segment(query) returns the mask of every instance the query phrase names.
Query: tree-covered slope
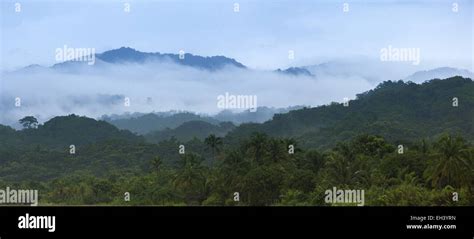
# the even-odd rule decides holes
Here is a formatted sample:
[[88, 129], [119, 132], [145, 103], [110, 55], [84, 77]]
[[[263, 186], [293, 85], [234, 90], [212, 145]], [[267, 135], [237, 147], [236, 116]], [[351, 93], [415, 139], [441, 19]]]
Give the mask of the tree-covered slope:
[[[455, 77], [443, 80], [436, 79], [420, 84], [400, 81], [396, 82], [389, 81], [380, 84], [373, 90], [357, 95], [357, 99], [350, 101], [348, 107], [335, 103], [318, 107], [291, 111], [286, 114], [277, 114], [269, 121], [262, 124], [243, 124], [228, 134], [226, 141], [231, 142], [236, 142], [238, 138], [248, 137], [251, 133], [256, 131], [279, 137], [292, 137], [298, 139], [305, 147], [324, 147], [333, 146], [336, 142], [349, 139], [362, 133], [375, 134], [380, 135], [390, 141], [414, 140], [424, 138], [433, 138], [444, 132], [458, 133], [470, 140], [474, 140], [474, 84], [472, 80], [460, 77]], [[453, 101], [456, 97], [459, 106], [453, 107]]]
[[120, 130], [105, 121], [99, 121], [82, 116], [72, 115], [67, 116], [61, 116], [55, 117], [36, 128], [25, 129], [17, 131], [7, 126], [0, 126], [0, 149], [5, 147], [28, 148], [39, 146], [62, 150], [69, 150], [69, 145], [80, 146], [95, 143], [112, 139], [117, 140], [122, 140], [132, 142], [142, 142], [143, 138], [132, 133], [126, 130]]
[[151, 132], [156, 131], [164, 130], [168, 128], [173, 129], [177, 127], [186, 122], [193, 121], [203, 121], [212, 124], [218, 124], [220, 121], [209, 117], [203, 117], [199, 115], [192, 113], [186, 112], [184, 113], [178, 113], [171, 115], [158, 115], [151, 113], [136, 117], [120, 119], [106, 119], [106, 121], [120, 129], [125, 129], [140, 134], [146, 134]]
[[203, 140], [211, 134], [221, 137], [230, 131], [235, 128], [234, 124], [227, 122], [223, 122], [218, 125], [211, 124], [203, 121], [190, 121], [186, 122], [174, 129], [167, 129], [150, 133], [145, 135], [146, 141], [156, 143], [173, 138], [173, 137], [180, 141], [185, 142], [191, 140], [195, 138]]
[[[197, 138], [184, 142], [172, 137], [156, 144], [144, 142], [144, 138], [116, 128], [106, 122], [73, 115], [54, 118], [42, 125], [18, 131], [6, 126], [0, 126], [0, 187], [35, 188], [39, 190], [42, 205], [52, 204], [89, 205], [105, 204], [114, 205], [289, 205], [308, 206], [355, 205], [325, 202], [325, 191], [334, 187], [360, 189], [366, 192], [364, 205], [379, 206], [391, 205], [410, 206], [449, 206], [474, 205], [474, 169], [473, 126], [473, 81], [457, 77], [445, 80], [435, 80], [421, 85], [399, 82], [385, 82], [375, 89], [360, 95], [346, 107], [334, 104], [277, 115], [274, 119], [263, 124], [245, 124], [236, 128], [224, 138], [212, 134], [203, 140]], [[175, 132], [187, 137], [192, 133], [205, 133], [214, 126], [199, 121], [182, 124]], [[77, 145], [75, 155], [68, 152], [71, 142]], [[130, 192], [133, 200], [129, 202], [123, 199], [124, 192]], [[459, 105], [453, 108], [452, 97], [457, 97]], [[234, 201], [235, 192], [240, 192], [240, 201]], [[453, 192], [459, 193], [459, 201], [453, 200]], [[402, 141], [403, 151], [395, 141]], [[454, 131], [460, 135], [448, 134]]]

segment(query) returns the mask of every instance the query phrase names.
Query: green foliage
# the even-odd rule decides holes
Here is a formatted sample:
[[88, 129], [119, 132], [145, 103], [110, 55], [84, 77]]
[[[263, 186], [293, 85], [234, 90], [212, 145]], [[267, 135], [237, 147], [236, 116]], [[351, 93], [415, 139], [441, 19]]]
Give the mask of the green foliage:
[[[335, 187], [341, 188], [362, 189], [366, 191], [366, 205], [472, 205], [473, 174], [466, 168], [456, 167], [452, 161], [449, 166], [440, 161], [449, 154], [440, 154], [445, 148], [432, 147], [427, 152], [412, 148], [405, 154], [383, 151], [382, 157], [379, 149], [396, 148], [388, 143], [379, 144], [374, 148], [363, 146], [358, 138], [340, 145], [323, 153], [316, 150], [299, 150], [293, 155], [288, 155], [284, 141], [263, 135], [257, 135], [252, 139], [244, 140], [237, 146], [219, 151], [217, 156], [221, 159], [212, 165], [203, 164], [206, 159], [195, 153], [190, 152], [180, 156], [177, 162], [173, 164], [167, 163], [166, 154], [161, 154], [156, 146], [144, 144], [133, 144], [121, 141], [110, 141], [78, 149], [80, 154], [72, 156], [46, 150], [28, 152], [20, 157], [27, 161], [9, 162], [1, 167], [2, 179], [0, 185], [31, 184], [31, 179], [39, 180], [34, 187], [41, 189], [42, 204], [92, 205], [99, 204], [128, 205], [293, 205], [297, 206], [318, 205], [327, 205], [323, 200], [325, 190]], [[471, 154], [466, 154], [464, 158], [456, 158], [457, 152], [472, 151], [472, 146], [466, 144], [454, 150], [450, 160], [473, 163]], [[443, 136], [433, 145], [450, 142], [454, 143], [462, 141], [451, 136]], [[459, 201], [452, 201], [454, 191], [460, 194]], [[130, 202], [124, 199], [125, 191], [131, 194]], [[240, 196], [239, 200], [234, 202], [234, 195], [237, 191]], [[281, 152], [275, 155], [276, 145], [280, 145]], [[446, 186], [432, 182], [436, 178], [437, 182], [445, 182]], [[379, 142], [380, 138], [375, 136], [375, 142]], [[444, 173], [438, 169], [446, 170], [450, 173]], [[457, 178], [450, 175], [462, 175]], [[428, 174], [433, 170], [437, 173]]]
[[212, 152], [212, 156], [214, 161], [215, 159], [215, 154], [220, 151], [220, 149], [223, 143], [222, 142], [222, 138], [218, 137], [217, 138], [214, 134], [210, 134], [204, 141], [204, 143], [209, 147]]
[[236, 127], [231, 122], [223, 122], [216, 125], [202, 121], [189, 121], [173, 129], [168, 128], [160, 131], [154, 131], [149, 133], [145, 135], [146, 140], [152, 143], [156, 143], [173, 138], [173, 137], [181, 141], [188, 141], [194, 138], [201, 140], [205, 139], [208, 135], [212, 135], [223, 136], [230, 131]]
[[[377, 88], [358, 95], [356, 100], [349, 101], [349, 108], [337, 103], [313, 108], [307, 108], [291, 111], [286, 114], [276, 114], [273, 119], [262, 124], [242, 124], [226, 136], [231, 143], [236, 143], [240, 139], [249, 137], [255, 132], [265, 133], [270, 136], [277, 137], [293, 137], [305, 148], [327, 149], [333, 147], [339, 142], [347, 140], [363, 134], [378, 135], [391, 142], [400, 141], [412, 142], [423, 139], [433, 140], [443, 133], [457, 133], [469, 141], [474, 140], [474, 82], [470, 79], [459, 77], [453, 77], [443, 80], [431, 80], [420, 85], [409, 82], [400, 81], [396, 82], [389, 81], [381, 83]], [[452, 97], [456, 97], [460, 100], [459, 107], [452, 107]]]
[[[287, 114], [275, 115], [274, 119], [263, 124], [242, 124], [227, 135], [194, 128], [203, 123], [190, 122], [191, 128], [182, 131], [182, 139], [174, 137], [179, 130], [153, 143], [128, 131], [120, 130], [106, 122], [73, 115], [54, 118], [36, 128], [17, 130], [0, 125], [0, 187], [32, 188], [40, 190], [40, 204], [89, 205], [280, 205], [303, 206], [315, 205], [332, 206], [324, 201], [325, 191], [333, 188], [365, 190], [365, 205], [430, 206], [447, 206], [474, 205], [474, 163], [473, 130], [474, 88], [471, 80], [455, 77], [444, 81], [436, 80], [420, 85], [400, 82], [385, 82], [373, 90], [360, 95], [348, 108], [337, 104], [293, 111]], [[458, 109], [449, 105], [452, 95], [462, 99]], [[76, 154], [69, 154], [69, 144], [76, 145]], [[185, 155], [178, 152], [180, 144], [186, 145]], [[405, 147], [401, 155], [396, 147], [401, 144]], [[294, 145], [294, 153], [290, 153], [289, 145]], [[200, 137], [189, 137], [197, 132]]]
[[24, 128], [28, 129], [32, 128], [36, 128], [38, 124], [38, 123], [37, 119], [33, 116], [27, 116], [19, 120], [19, 122]]
[[159, 115], [151, 113], [129, 118], [112, 119], [108, 117], [103, 117], [106, 121], [120, 129], [128, 130], [132, 132], [144, 135], [154, 132], [159, 131], [167, 132], [180, 126], [187, 122], [194, 121], [205, 122], [214, 125], [218, 125], [220, 121], [209, 117], [203, 117], [199, 115], [193, 113], [187, 112], [180, 112], [175, 114], [169, 115]]
[[468, 185], [472, 174], [472, 153], [469, 149], [463, 138], [459, 137], [460, 136], [454, 137], [449, 135], [445, 135], [440, 138], [436, 144], [436, 152], [434, 155], [434, 161], [427, 170], [427, 178], [431, 181], [433, 186], [442, 187], [449, 186], [464, 186]]

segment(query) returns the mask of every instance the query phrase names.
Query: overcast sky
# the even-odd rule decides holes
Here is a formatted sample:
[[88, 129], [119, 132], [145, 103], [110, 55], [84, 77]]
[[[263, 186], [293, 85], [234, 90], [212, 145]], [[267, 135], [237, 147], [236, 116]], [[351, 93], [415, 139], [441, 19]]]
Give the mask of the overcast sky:
[[[349, 12], [343, 12], [343, 1], [287, 0], [248, 1], [202, 0], [128, 1], [132, 10], [128, 13], [124, 12], [124, 1], [107, 0], [97, 1], [51, 1], [9, 0], [1, 2], [1, 61], [3, 70], [11, 70], [31, 64], [54, 65], [55, 49], [66, 45], [72, 47], [93, 47], [98, 52], [126, 46], [142, 51], [176, 53], [181, 49], [187, 52], [204, 56], [223, 55], [233, 58], [254, 69], [271, 69], [301, 65], [312, 65], [336, 58], [347, 58], [355, 56], [379, 57], [380, 49], [388, 46], [417, 48], [421, 50], [421, 65], [426, 68], [444, 66], [473, 69], [473, 1], [457, 0], [459, 12], [452, 12], [453, 1], [379, 1], [349, 1]], [[15, 2], [21, 2], [21, 13], [15, 13]], [[295, 51], [295, 60], [288, 59], [288, 50]], [[234, 13], [234, 2], [239, 3], [240, 11]]]

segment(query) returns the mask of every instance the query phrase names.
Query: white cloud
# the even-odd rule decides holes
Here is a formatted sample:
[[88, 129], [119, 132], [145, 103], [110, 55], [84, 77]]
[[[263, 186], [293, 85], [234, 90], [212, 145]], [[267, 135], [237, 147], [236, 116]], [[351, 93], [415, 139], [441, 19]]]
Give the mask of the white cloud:
[[[47, 68], [33, 72], [21, 72], [4, 74], [3, 91], [0, 100], [3, 118], [0, 123], [11, 124], [26, 115], [36, 115], [43, 121], [51, 117], [73, 113], [93, 117], [99, 117], [105, 114], [118, 114], [126, 112], [143, 112], [177, 110], [186, 110], [204, 113], [218, 113], [217, 96], [227, 92], [238, 95], [256, 95], [258, 99], [258, 106], [284, 107], [298, 105], [308, 105], [315, 106], [328, 103], [332, 101], [341, 101], [345, 97], [353, 97], [357, 94], [373, 87], [373, 83], [359, 76], [349, 76], [345, 77], [325, 75], [315, 77], [287, 75], [270, 71], [262, 71], [241, 69], [230, 67], [217, 71], [212, 72], [169, 63], [148, 63], [141, 65], [133, 64], [121, 65], [104, 64], [99, 67], [88, 67], [73, 70], [80, 73], [62, 73]], [[19, 96], [22, 100], [22, 105], [19, 109], [14, 107], [14, 98]], [[130, 97], [130, 107], [124, 107], [124, 97]], [[149, 97], [153, 98], [151, 102], [147, 101]]]

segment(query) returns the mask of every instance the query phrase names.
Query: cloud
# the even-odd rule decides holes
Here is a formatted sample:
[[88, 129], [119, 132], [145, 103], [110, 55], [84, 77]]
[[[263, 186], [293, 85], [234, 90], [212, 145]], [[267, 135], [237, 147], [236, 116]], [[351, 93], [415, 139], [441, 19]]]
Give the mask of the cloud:
[[[217, 96], [227, 93], [237, 95], [255, 95], [258, 99], [258, 106], [283, 107], [298, 105], [308, 105], [315, 106], [335, 101], [342, 101], [343, 97], [353, 98], [355, 94], [371, 89], [375, 85], [361, 76], [342, 76], [321, 75], [317, 77], [287, 75], [269, 71], [262, 71], [229, 67], [213, 72], [165, 62], [149, 62], [145, 64], [110, 64], [98, 62], [96, 67], [78, 65], [65, 71], [59, 71], [48, 68], [15, 72], [4, 74], [2, 93], [0, 97], [1, 113], [0, 123], [14, 125], [17, 120], [26, 115], [33, 115], [44, 121], [57, 115], [76, 114], [97, 118], [105, 114], [119, 114], [127, 112], [143, 112], [177, 110], [185, 110], [211, 114], [221, 111], [217, 106]], [[21, 98], [21, 107], [15, 107], [15, 97]], [[131, 105], [125, 106], [127, 97]]]

